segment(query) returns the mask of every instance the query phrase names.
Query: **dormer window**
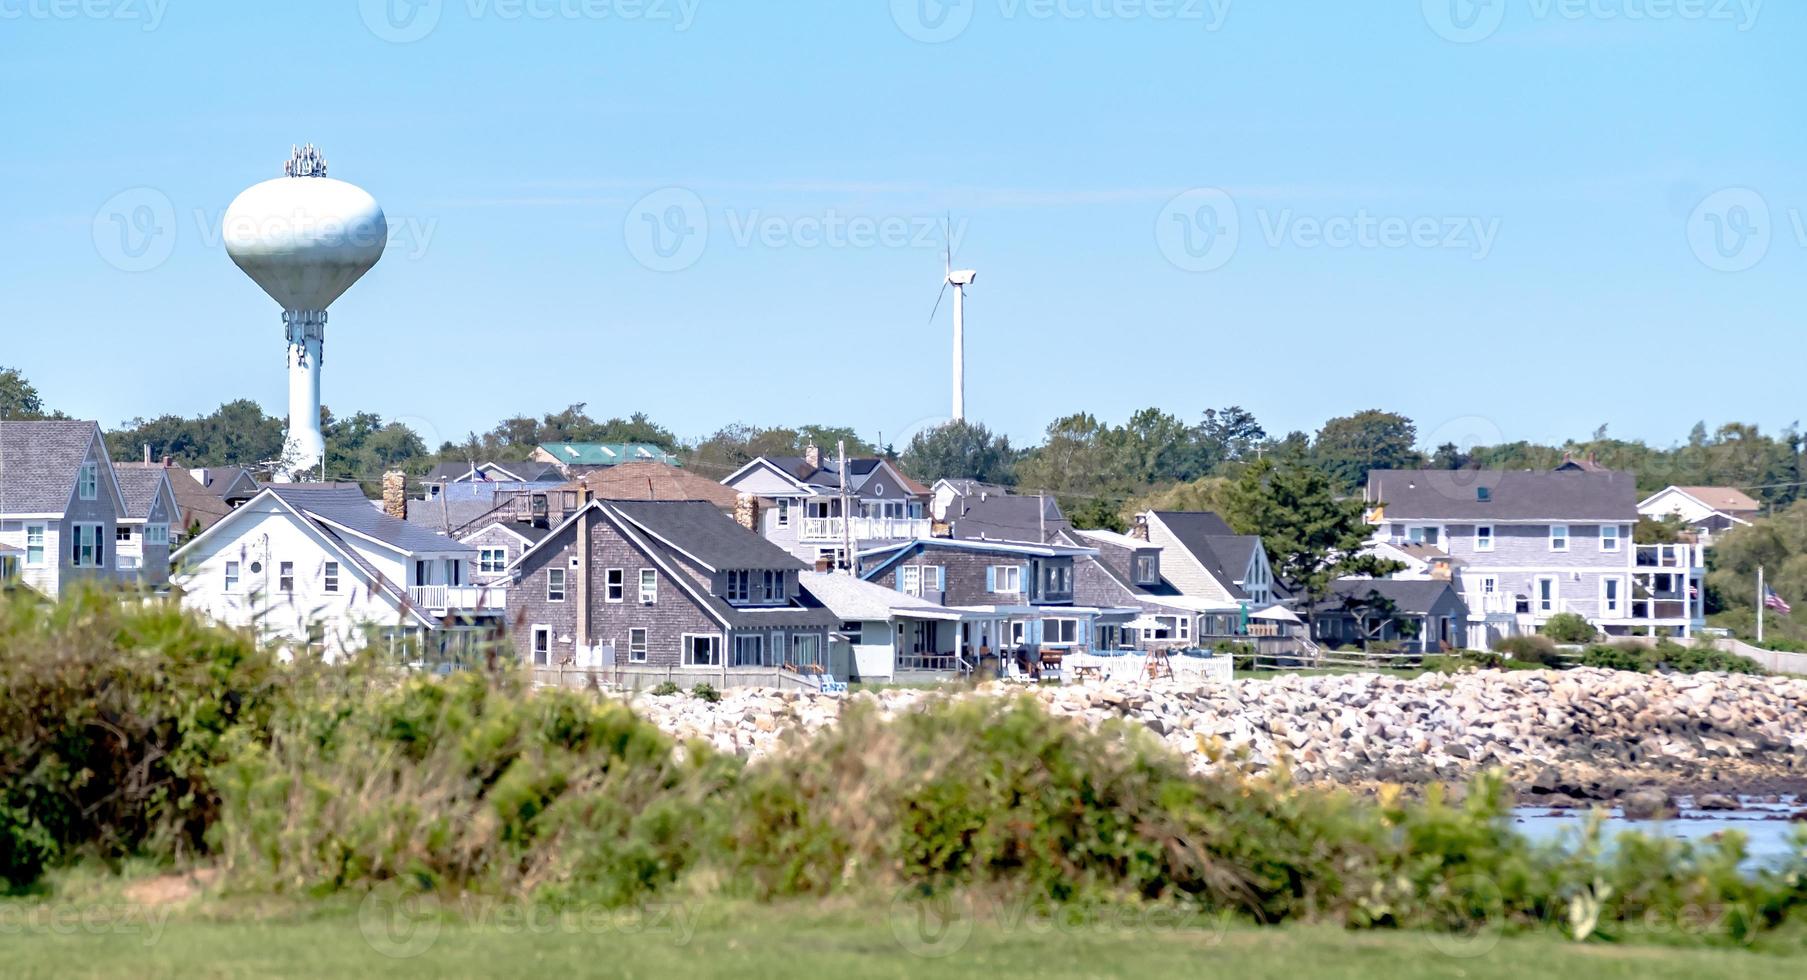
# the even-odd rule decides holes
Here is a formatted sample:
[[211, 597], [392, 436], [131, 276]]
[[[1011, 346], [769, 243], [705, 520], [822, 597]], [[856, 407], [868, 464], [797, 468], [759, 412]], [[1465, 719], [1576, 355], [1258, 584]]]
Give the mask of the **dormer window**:
[[1134, 581], [1140, 585], [1153, 585], [1159, 582], [1159, 570], [1157, 557], [1153, 555], [1137, 555], [1134, 559]]
[[78, 487], [78, 497], [84, 501], [93, 501], [98, 499], [98, 464], [93, 462], [83, 463], [80, 472]]

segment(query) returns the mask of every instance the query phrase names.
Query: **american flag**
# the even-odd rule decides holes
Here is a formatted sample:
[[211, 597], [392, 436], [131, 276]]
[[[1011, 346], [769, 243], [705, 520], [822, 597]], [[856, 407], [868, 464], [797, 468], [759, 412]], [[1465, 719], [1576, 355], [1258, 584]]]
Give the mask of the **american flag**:
[[1767, 607], [1786, 615], [1792, 612], [1791, 606], [1772, 589], [1766, 587], [1764, 602]]

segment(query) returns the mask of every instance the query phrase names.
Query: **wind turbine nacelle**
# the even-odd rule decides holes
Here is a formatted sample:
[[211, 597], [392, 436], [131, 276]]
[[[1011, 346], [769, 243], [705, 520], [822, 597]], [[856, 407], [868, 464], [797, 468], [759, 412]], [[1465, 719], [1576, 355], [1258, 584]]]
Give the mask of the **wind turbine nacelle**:
[[973, 270], [961, 270], [948, 273], [948, 282], [956, 286], [967, 286], [973, 284], [976, 279], [977, 272]]

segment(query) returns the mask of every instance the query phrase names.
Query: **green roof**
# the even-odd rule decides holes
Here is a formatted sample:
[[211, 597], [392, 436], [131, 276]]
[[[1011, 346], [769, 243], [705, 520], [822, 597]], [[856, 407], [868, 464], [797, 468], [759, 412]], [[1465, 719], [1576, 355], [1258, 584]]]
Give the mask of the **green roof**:
[[650, 461], [679, 465], [678, 457], [657, 445], [641, 443], [552, 443], [540, 445], [540, 450], [562, 465], [610, 466], [627, 462]]

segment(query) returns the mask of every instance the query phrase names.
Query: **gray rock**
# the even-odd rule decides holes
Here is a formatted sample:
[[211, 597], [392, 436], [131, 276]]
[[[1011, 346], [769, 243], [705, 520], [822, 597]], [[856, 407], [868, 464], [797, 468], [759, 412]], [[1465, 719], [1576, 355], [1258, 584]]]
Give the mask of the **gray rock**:
[[1619, 806], [1623, 817], [1628, 820], [1668, 820], [1680, 815], [1674, 801], [1666, 791], [1659, 789], [1642, 789], [1626, 794], [1619, 799]]

